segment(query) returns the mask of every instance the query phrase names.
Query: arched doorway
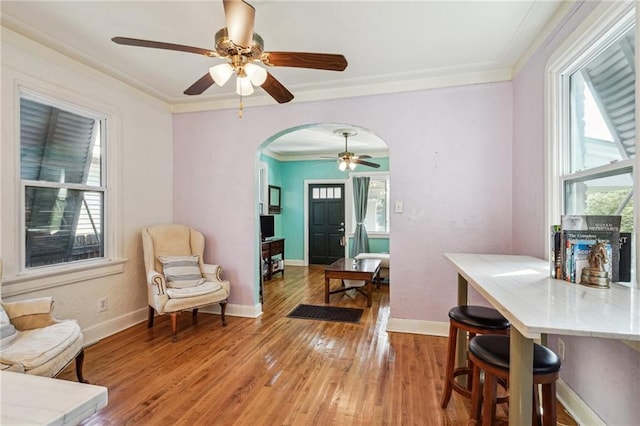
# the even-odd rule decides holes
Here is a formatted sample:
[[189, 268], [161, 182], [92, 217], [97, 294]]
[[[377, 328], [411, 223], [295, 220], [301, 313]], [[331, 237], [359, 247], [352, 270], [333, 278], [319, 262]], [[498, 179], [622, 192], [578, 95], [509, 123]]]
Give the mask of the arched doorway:
[[[341, 256], [347, 256], [353, 228], [353, 208], [351, 181], [354, 176], [370, 176], [377, 186], [371, 223], [381, 223], [372, 227], [372, 251], [389, 252], [389, 151], [385, 142], [371, 130], [349, 123], [313, 123], [286, 129], [272, 136], [259, 147], [256, 153], [256, 197], [257, 215], [273, 216], [268, 222], [273, 222], [274, 232], [270, 238], [283, 240], [284, 252], [282, 257], [276, 256], [273, 262], [265, 262], [264, 256], [268, 254], [261, 240], [260, 226], [261, 220], [256, 219], [257, 226], [256, 239], [258, 243], [258, 290], [262, 296], [263, 283], [279, 273], [271, 274], [275, 261], [284, 260], [279, 266], [307, 266], [315, 260], [310, 255], [310, 246], [317, 246], [309, 231], [314, 195], [325, 200], [329, 197], [342, 199], [342, 225], [344, 236]], [[339, 166], [339, 153], [352, 153], [368, 163], [379, 167], [356, 163], [355, 168]], [[269, 197], [271, 187], [276, 187], [280, 193], [280, 212], [270, 214]], [[345, 139], [343, 132], [350, 131]], [[335, 240], [335, 235], [328, 238]]]

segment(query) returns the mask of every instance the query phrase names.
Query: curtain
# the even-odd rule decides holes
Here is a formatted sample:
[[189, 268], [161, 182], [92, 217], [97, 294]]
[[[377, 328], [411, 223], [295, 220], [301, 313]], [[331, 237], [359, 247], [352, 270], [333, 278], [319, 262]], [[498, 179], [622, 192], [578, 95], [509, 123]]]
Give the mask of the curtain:
[[369, 253], [369, 242], [364, 221], [366, 217], [368, 198], [368, 191], [370, 179], [369, 177], [355, 177], [353, 180], [353, 188], [354, 204], [356, 224], [353, 243], [350, 252], [350, 256], [354, 257], [360, 253]]

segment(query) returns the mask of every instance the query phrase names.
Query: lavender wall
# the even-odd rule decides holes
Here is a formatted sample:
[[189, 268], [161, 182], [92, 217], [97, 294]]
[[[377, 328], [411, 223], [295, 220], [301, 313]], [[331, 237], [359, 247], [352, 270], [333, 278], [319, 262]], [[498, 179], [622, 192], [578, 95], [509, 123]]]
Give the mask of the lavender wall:
[[[513, 83], [514, 104], [513, 181], [513, 249], [515, 253], [544, 257], [545, 253], [547, 232], [544, 228], [544, 151], [545, 147], [544, 124], [544, 78], [546, 63], [553, 52], [597, 5], [596, 1], [576, 4], [550, 37], [517, 75]], [[565, 342], [566, 356], [560, 376], [608, 425], [628, 425], [637, 424], [640, 417], [640, 405], [637, 400], [640, 389], [640, 354], [621, 342], [614, 340], [581, 338], [561, 336]], [[549, 343], [553, 349], [557, 349], [557, 336], [550, 336]]]
[[390, 149], [391, 199], [404, 201], [404, 213], [392, 215], [390, 252], [393, 259], [391, 298], [391, 317], [421, 320], [446, 321], [448, 309], [455, 304], [456, 274], [442, 255], [447, 251], [508, 253], [511, 249], [511, 178], [512, 92], [510, 82], [319, 102], [247, 108], [241, 121], [234, 110], [174, 114], [174, 222], [189, 224], [203, 231], [207, 239], [206, 260], [224, 265], [225, 275], [233, 284], [230, 304], [253, 305], [257, 303], [257, 290], [255, 217], [256, 213], [254, 160], [257, 152], [271, 136], [288, 128], [305, 124], [323, 122], [343, 122], [374, 130], [385, 140]]

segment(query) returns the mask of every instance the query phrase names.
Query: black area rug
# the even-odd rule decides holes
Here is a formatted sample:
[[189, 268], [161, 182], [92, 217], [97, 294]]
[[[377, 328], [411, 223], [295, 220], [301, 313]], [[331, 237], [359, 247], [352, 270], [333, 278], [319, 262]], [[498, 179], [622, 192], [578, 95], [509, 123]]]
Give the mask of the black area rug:
[[300, 304], [286, 316], [292, 318], [310, 319], [326, 321], [341, 322], [358, 323], [363, 313], [363, 309], [324, 306]]

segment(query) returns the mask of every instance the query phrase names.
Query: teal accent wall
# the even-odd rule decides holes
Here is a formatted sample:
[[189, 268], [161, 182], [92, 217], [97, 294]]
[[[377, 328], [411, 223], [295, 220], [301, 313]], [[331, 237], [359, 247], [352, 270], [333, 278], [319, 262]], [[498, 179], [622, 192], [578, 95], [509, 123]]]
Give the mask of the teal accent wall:
[[[282, 187], [281, 178], [281, 162], [271, 157], [261, 154], [260, 160], [268, 164], [268, 184]], [[282, 230], [283, 228], [282, 221], [282, 214], [276, 214], [274, 222], [275, 228], [275, 234], [278, 238], [283, 236]], [[281, 191], [281, 200], [285, 201], [284, 195]], [[286, 245], [287, 241], [285, 243], [285, 250], [287, 249]], [[265, 200], [265, 204], [266, 202], [269, 200]], [[286, 252], [285, 255], [286, 258]]]
[[[342, 179], [346, 181], [348, 174], [339, 170], [335, 161], [329, 160], [294, 161], [279, 161], [263, 154], [260, 159], [269, 165], [269, 184], [281, 186], [282, 213], [275, 216], [276, 236], [285, 238], [285, 259], [290, 260], [304, 260], [304, 180], [335, 179]], [[389, 252], [389, 238], [371, 238], [370, 242], [371, 252]], [[373, 161], [381, 165], [379, 169], [368, 169], [374, 171], [389, 171], [389, 158], [375, 158]], [[358, 173], [363, 168], [357, 168]]]
[[[370, 235], [369, 240], [369, 247], [371, 253], [389, 253], [389, 238], [372, 238]], [[349, 239], [350, 247], [353, 243], [353, 239], [351, 236]]]

